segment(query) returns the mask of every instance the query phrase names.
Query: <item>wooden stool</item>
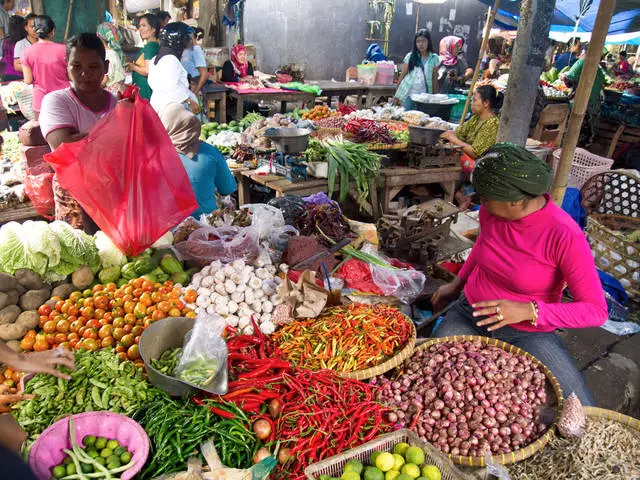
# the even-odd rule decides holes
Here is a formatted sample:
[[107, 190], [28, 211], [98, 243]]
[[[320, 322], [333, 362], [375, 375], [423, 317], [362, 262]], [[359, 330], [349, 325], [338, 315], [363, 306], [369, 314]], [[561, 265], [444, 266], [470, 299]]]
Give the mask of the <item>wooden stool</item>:
[[569, 116], [569, 105], [565, 103], [561, 104], [549, 104], [541, 112], [540, 117], [533, 133], [532, 138], [544, 143], [551, 142], [557, 146], [561, 145], [568, 116]]
[[219, 123], [226, 123], [226, 92], [210, 92], [205, 94], [205, 105], [207, 117], [209, 121], [216, 121]]

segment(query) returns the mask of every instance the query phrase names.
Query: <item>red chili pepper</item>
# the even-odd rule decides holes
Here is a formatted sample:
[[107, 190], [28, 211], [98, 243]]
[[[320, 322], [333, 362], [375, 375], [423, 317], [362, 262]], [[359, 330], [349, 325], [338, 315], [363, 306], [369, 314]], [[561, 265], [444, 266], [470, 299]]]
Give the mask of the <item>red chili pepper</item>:
[[198, 405], [206, 407], [212, 412], [222, 417], [227, 419], [231, 419], [235, 418], [235, 414], [219, 408], [211, 406], [206, 405], [202, 400], [196, 397], [192, 397], [192, 401]]
[[422, 412], [422, 406], [419, 406], [416, 413], [413, 418], [411, 423], [409, 429], [412, 430], [414, 429], [420, 416]]

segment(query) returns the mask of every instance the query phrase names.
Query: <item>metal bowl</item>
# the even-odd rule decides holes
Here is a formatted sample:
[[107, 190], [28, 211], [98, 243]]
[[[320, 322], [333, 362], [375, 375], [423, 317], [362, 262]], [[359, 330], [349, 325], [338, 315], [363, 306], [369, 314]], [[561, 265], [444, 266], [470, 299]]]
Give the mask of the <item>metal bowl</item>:
[[289, 154], [302, 152], [307, 149], [310, 134], [312, 133], [310, 129], [292, 128], [271, 128], [265, 131], [264, 136], [270, 139], [277, 151]]
[[428, 128], [416, 126], [409, 126], [409, 142], [412, 143], [422, 145], [433, 145], [439, 142], [440, 135], [446, 130], [438, 129]]
[[226, 394], [228, 389], [228, 378], [226, 361], [221, 367], [220, 371], [212, 382], [205, 388], [199, 387], [161, 373], [152, 367], [151, 361], [158, 358], [167, 350], [183, 346], [187, 339], [187, 335], [193, 328], [196, 319], [181, 317], [170, 317], [154, 322], [145, 329], [139, 340], [139, 351], [146, 368], [147, 375], [151, 383], [173, 396], [184, 396], [202, 390], [216, 394]]

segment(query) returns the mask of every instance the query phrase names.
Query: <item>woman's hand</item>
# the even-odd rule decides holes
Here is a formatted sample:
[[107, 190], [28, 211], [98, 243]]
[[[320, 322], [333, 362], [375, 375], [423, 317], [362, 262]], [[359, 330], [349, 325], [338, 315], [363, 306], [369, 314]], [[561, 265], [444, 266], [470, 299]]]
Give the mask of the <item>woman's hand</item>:
[[5, 385], [0, 385], [0, 413], [7, 413], [11, 411], [11, 405], [16, 402], [27, 400], [35, 398], [35, 395], [31, 395], [19, 393], [12, 394], [9, 387]]
[[533, 311], [531, 303], [516, 302], [508, 300], [494, 300], [490, 301], [479, 302], [472, 305], [475, 310], [473, 317], [489, 317], [477, 322], [477, 326], [485, 326], [490, 325], [486, 330], [493, 331], [508, 325], [519, 323], [532, 320], [533, 316]]
[[453, 142], [457, 137], [455, 131], [451, 130], [450, 130], [443, 132], [440, 136], [441, 139], [446, 140], [450, 142]]
[[189, 100], [189, 107], [192, 112], [192, 113], [196, 114], [200, 113], [200, 108], [198, 102], [197, 102], [193, 100]]
[[72, 370], [75, 370], [75, 362], [73, 352], [62, 348], [40, 352], [35, 352], [21, 355], [10, 363], [11, 367], [18, 371], [30, 373], [45, 373], [67, 380], [71, 378], [70, 376], [58, 371], [55, 367], [59, 365], [65, 366]]
[[434, 293], [431, 300], [433, 307], [435, 311], [439, 311], [446, 307], [450, 302], [456, 299], [460, 292], [460, 283], [457, 279], [456, 281], [443, 285]]

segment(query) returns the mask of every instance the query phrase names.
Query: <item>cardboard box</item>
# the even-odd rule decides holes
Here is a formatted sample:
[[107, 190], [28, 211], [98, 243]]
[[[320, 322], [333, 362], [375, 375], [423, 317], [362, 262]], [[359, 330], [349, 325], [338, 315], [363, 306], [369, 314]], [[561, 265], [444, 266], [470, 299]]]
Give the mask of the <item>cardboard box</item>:
[[230, 59], [229, 54], [229, 50], [225, 47], [212, 47], [208, 48], [204, 48], [205, 56], [207, 63], [208, 67], [216, 67], [221, 68], [226, 61]]

